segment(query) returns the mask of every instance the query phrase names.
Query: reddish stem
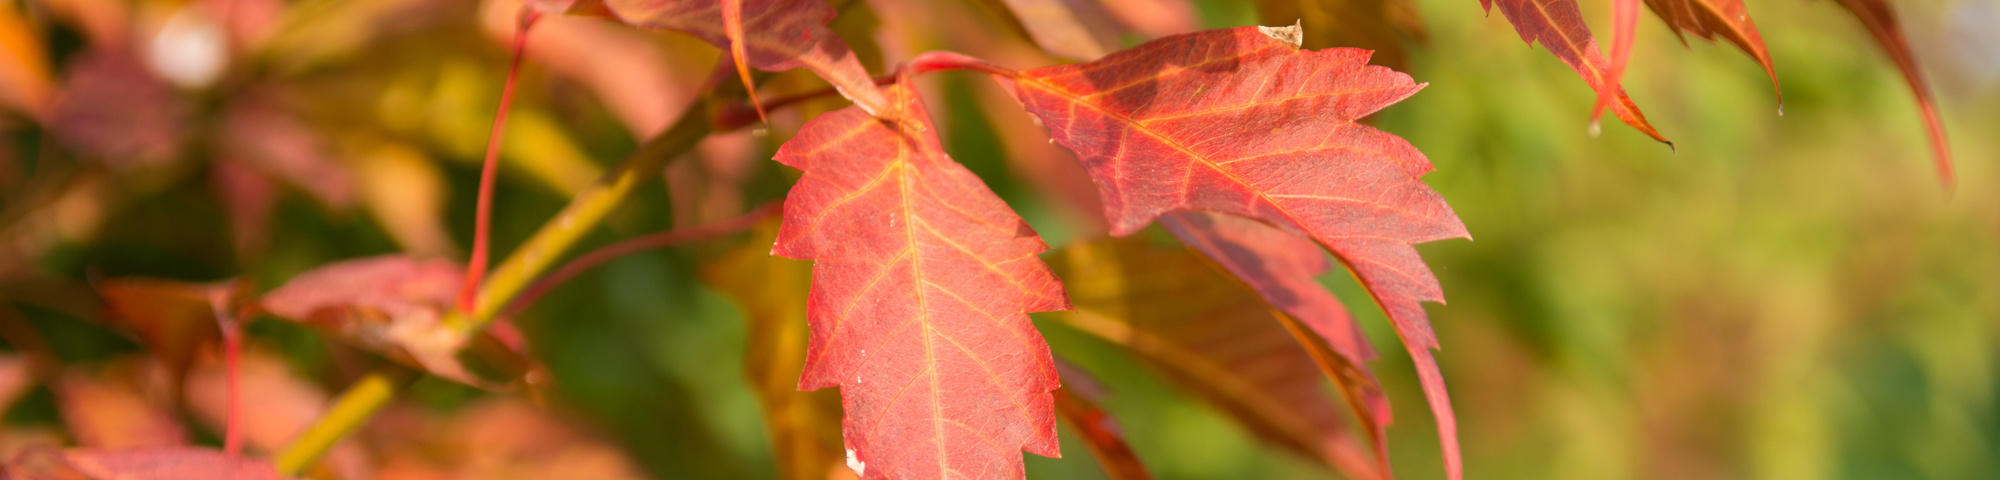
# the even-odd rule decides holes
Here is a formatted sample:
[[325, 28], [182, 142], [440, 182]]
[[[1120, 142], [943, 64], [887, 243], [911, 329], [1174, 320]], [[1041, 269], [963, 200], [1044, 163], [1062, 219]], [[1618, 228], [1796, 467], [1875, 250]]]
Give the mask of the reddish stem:
[[742, 15], [742, 0], [721, 0], [721, 6], [725, 35], [730, 44], [729, 48], [732, 62], [737, 73], [745, 88], [745, 92], [749, 102], [755, 109], [759, 119], [768, 126], [769, 121], [765, 106], [759, 103], [753, 78], [748, 64]]
[[224, 333], [227, 388], [227, 403], [225, 433], [225, 453], [232, 457], [240, 454], [241, 449], [240, 432], [241, 392], [239, 379], [240, 375], [241, 334], [231, 321]]
[[493, 124], [483, 164], [481, 181], [477, 200], [474, 241], [463, 284], [457, 299], [457, 308], [463, 312], [472, 312], [476, 303], [478, 286], [482, 283], [487, 267], [489, 251], [489, 236], [491, 217], [491, 206], [499, 154], [504, 138], [505, 120], [511, 104], [524, 54], [527, 35], [529, 30], [541, 14], [537, 11], [524, 7], [514, 37], [511, 62]]
[[[757, 121], [764, 113], [753, 112], [740, 106], [731, 105], [718, 114], [715, 120], [714, 129], [719, 132], [732, 131]], [[807, 101], [839, 94], [839, 90], [833, 87], [828, 87], [823, 89], [799, 94], [780, 97], [762, 104], [762, 110], [769, 111], [787, 107]], [[872, 78], [877, 87], [895, 84], [898, 78], [894, 74]], [[759, 117], [752, 117], [753, 113]]]
[[906, 66], [911, 74], [915, 75], [944, 70], [972, 70], [1012, 78], [1019, 78], [1019, 72], [994, 65], [983, 60], [954, 52], [946, 51], [929, 51], [918, 55], [909, 61]]
[[1637, 24], [1639, 0], [1612, 0], [1613, 21], [1611, 26], [1613, 39], [1610, 54], [1608, 70], [1600, 80], [1597, 100], [1592, 110], [1591, 119], [1593, 125], [1600, 119], [1602, 114], [1612, 103], [1622, 85], [1622, 79], [1629, 63]]
[[619, 241], [599, 248], [576, 258], [556, 269], [526, 289], [511, 302], [501, 318], [513, 317], [554, 288], [580, 274], [606, 262], [630, 254], [744, 230], [753, 227], [764, 218], [782, 213], [783, 201], [775, 201], [734, 218], [704, 225], [649, 234]]
[[[913, 75], [949, 70], [973, 70], [1013, 78], [1020, 76], [1017, 71], [1003, 68], [973, 57], [948, 51], [929, 51], [917, 56], [904, 66]], [[831, 87], [820, 90], [777, 98], [757, 106], [752, 98], [755, 111], [733, 106], [715, 116], [714, 127], [716, 131], [730, 131], [747, 125], [753, 122], [752, 114], [757, 115], [756, 119], [765, 118], [765, 112], [782, 108], [806, 101], [837, 94], [840, 90]], [[894, 73], [873, 78], [874, 83], [879, 86], [892, 85], [898, 81], [899, 74]]]

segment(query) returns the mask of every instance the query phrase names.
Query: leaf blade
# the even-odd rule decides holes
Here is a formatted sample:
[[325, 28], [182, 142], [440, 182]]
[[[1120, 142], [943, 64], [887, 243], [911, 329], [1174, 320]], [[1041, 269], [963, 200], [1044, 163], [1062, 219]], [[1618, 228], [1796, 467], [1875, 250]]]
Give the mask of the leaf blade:
[[943, 154], [930, 121], [907, 76], [885, 91], [893, 103], [895, 121], [877, 120], [856, 106], [818, 116], [777, 152], [776, 160], [806, 172], [786, 199], [784, 222], [772, 254], [815, 261], [809, 307], [811, 334], [800, 389], [841, 386], [846, 441], [865, 478], [941, 478], [953, 473], [973, 478], [1018, 478], [1025, 472], [1018, 451], [1057, 456], [1052, 391], [1059, 385], [1050, 352], [1024, 313], [1068, 308], [1068, 302], [1055, 278], [1035, 254], [1047, 249], [1038, 236], [975, 176]]
[[1703, 38], [1713, 40], [1719, 37], [1732, 43], [1748, 55], [1762, 67], [1770, 78], [1782, 112], [1782, 91], [1768, 50], [1752, 19], [1747, 15], [1747, 9], [1741, 0], [1644, 0], [1648, 7], [1678, 35], [1693, 33]]
[[[1052, 139], [1075, 152], [1099, 186], [1113, 235], [1128, 235], [1163, 214], [1176, 210], [1203, 210], [1245, 216], [1318, 241], [1353, 270], [1388, 315], [1413, 357], [1427, 360], [1437, 344], [1420, 302], [1442, 302], [1442, 290], [1411, 244], [1470, 235], [1442, 198], [1418, 179], [1433, 168], [1420, 152], [1400, 138], [1358, 123], [1359, 119], [1422, 89], [1405, 74], [1366, 64], [1369, 53], [1356, 49], [1297, 50], [1297, 27], [1242, 27], [1163, 38], [1086, 64], [1040, 68], [1004, 79], [1024, 106], [1050, 128]], [[1449, 400], [1433, 361], [1418, 361], [1445, 451], [1447, 470], [1458, 479], [1460, 467]]]
[[1938, 174], [1947, 191], [1954, 190], [1956, 182], [1951, 152], [1941, 116], [1937, 109], [1935, 99], [1916, 60], [1915, 55], [1900, 27], [1894, 7], [1884, 0], [1838, 0], [1839, 4], [1856, 17], [1870, 33], [1896, 66], [1915, 96], [1921, 114], [1924, 119]]
[[[847, 44], [827, 26], [836, 13], [824, 0], [746, 0], [741, 6], [744, 17], [739, 22], [745, 32], [743, 46], [748, 66], [767, 71], [782, 71], [794, 68], [807, 68], [833, 84], [844, 95], [871, 113], [886, 114], [888, 102]], [[706, 0], [608, 0], [604, 4], [625, 23], [645, 28], [673, 30], [691, 34], [717, 46], [732, 48], [727, 34], [721, 4]]]
[[1579, 74], [1592, 90], [1609, 89], [1615, 93], [1615, 101], [1610, 104], [1611, 111], [1624, 122], [1657, 141], [1671, 145], [1646, 119], [1644, 115], [1619, 85], [1613, 83], [1608, 74], [1609, 67], [1588, 27], [1583, 20], [1576, 0], [1482, 0], [1482, 5], [1496, 3], [1522, 39], [1530, 44], [1538, 43]]

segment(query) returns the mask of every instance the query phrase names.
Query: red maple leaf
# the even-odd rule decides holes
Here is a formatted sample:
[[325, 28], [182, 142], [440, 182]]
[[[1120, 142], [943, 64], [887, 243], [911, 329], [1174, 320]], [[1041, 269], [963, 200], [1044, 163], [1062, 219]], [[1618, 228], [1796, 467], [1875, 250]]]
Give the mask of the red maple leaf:
[[1502, 13], [1513, 25], [1523, 40], [1531, 44], [1539, 42], [1559, 59], [1576, 71], [1594, 91], [1610, 89], [1615, 93], [1615, 101], [1609, 102], [1611, 111], [1623, 121], [1660, 142], [1671, 143], [1649, 124], [1643, 114], [1610, 75], [1610, 67], [1581, 15], [1576, 0], [1481, 0], [1481, 5], [1489, 10], [1497, 2]]
[[1926, 128], [1933, 151], [1935, 166], [1941, 181], [1948, 191], [1955, 189], [1955, 177], [1951, 153], [1942, 119], [1936, 107], [1936, 101], [1919, 67], [1914, 53], [1900, 26], [1893, 6], [1885, 0], [1836, 0], [1840, 5], [1854, 15], [1870, 33], [1896, 66], [1915, 96], [1920, 111], [1926, 123]]
[[1356, 121], [1423, 88], [1407, 75], [1368, 64], [1369, 51], [1343, 48], [1310, 51], [1297, 49], [1298, 27], [1240, 27], [1163, 38], [1089, 63], [1050, 67], [1000, 75], [1024, 106], [1051, 130], [1053, 140], [1074, 151], [1098, 185], [1114, 235], [1129, 235], [1168, 211], [1203, 210], [1249, 217], [1316, 240], [1349, 266], [1387, 312], [1416, 363], [1439, 425], [1448, 471], [1459, 477], [1455, 426], [1442, 380], [1430, 351], [1438, 345], [1420, 302], [1442, 300], [1441, 288], [1411, 244], [1469, 235], [1443, 198], [1418, 179], [1433, 168], [1421, 153], [1402, 139]]
[[[735, 19], [745, 38], [741, 49], [748, 65], [764, 71], [780, 71], [804, 67], [830, 82], [843, 94], [871, 113], [882, 114], [888, 102], [845, 42], [826, 26], [837, 13], [822, 0], [748, 0], [740, 3], [740, 18]], [[726, 25], [722, 3], [712, 0], [607, 0], [603, 3], [623, 21], [639, 27], [681, 31], [698, 37], [712, 44], [732, 49]]]
[[1775, 91], [1779, 89], [1778, 81], [1772, 61], [1765, 44], [1742, 0], [1645, 0], [1646, 5], [1679, 36], [1691, 33], [1705, 39], [1714, 40], [1719, 37], [1727, 40], [1752, 57], [1768, 73]]
[[1049, 349], [1024, 312], [1069, 309], [1069, 303], [1052, 273], [1036, 254], [1047, 249], [1036, 233], [970, 172], [944, 154], [931, 121], [906, 73], [898, 84], [884, 90], [897, 121], [877, 119], [855, 106], [815, 117], [776, 153], [776, 160], [806, 172], [787, 196], [783, 226], [772, 252], [779, 256], [815, 260], [809, 301], [810, 345], [799, 388], [842, 387], [844, 439], [865, 478], [1020, 478], [1025, 470], [1018, 449], [1046, 456], [1058, 456], [1051, 391], [1060, 386]]

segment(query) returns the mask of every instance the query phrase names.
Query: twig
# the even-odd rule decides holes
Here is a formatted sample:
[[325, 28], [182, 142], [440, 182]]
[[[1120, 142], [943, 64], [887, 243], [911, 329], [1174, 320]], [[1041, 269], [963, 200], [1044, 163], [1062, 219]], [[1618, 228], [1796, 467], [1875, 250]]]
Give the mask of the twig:
[[514, 35], [512, 58], [490, 134], [482, 169], [482, 174], [476, 204], [474, 241], [457, 303], [458, 311], [469, 311], [475, 304], [479, 287], [486, 272], [488, 260], [492, 201], [497, 173], [498, 156], [502, 148], [506, 119], [513, 98], [519, 72], [526, 49], [526, 40], [530, 29], [541, 14], [535, 10], [524, 7]]
[[763, 219], [783, 212], [782, 200], [765, 205], [735, 218], [704, 225], [649, 234], [622, 240], [581, 255], [551, 272], [516, 296], [501, 317], [511, 317], [516, 315], [554, 288], [582, 273], [611, 260], [642, 251], [665, 247], [740, 231], [753, 227]]

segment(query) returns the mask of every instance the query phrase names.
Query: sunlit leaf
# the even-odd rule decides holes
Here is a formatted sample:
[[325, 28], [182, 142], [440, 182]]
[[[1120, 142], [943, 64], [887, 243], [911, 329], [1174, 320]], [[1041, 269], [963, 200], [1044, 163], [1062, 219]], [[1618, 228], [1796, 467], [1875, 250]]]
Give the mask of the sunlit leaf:
[[1418, 179], [1433, 168], [1427, 159], [1405, 140], [1355, 122], [1422, 89], [1409, 76], [1367, 63], [1367, 51], [1341, 48], [1313, 51], [1296, 48], [1302, 32], [1295, 27], [1241, 27], [1164, 38], [1084, 64], [1055, 66], [996, 76], [1011, 84], [1018, 99], [1050, 129], [1053, 140], [1074, 151], [1099, 186], [1113, 235], [1128, 235], [1171, 210], [1205, 210], [1248, 217], [1315, 240], [1343, 261], [1385, 310], [1415, 362], [1438, 423], [1448, 474], [1457, 479], [1460, 469], [1455, 426], [1442, 376], [1430, 351], [1438, 346], [1421, 302], [1443, 300], [1442, 290], [1411, 244], [1469, 235], [1443, 198]]
[[773, 254], [814, 261], [809, 311], [812, 333], [800, 389], [841, 386], [846, 444], [865, 478], [1020, 478], [1024, 469], [1019, 450], [1055, 457], [1058, 448], [1051, 392], [1059, 386], [1048, 347], [1024, 313], [1068, 308], [1059, 284], [1035, 254], [1047, 248], [1036, 234], [975, 176], [944, 154], [929, 116], [907, 76], [885, 91], [893, 103], [895, 121], [879, 120], [856, 106], [816, 117], [778, 151], [777, 160], [806, 172], [787, 197], [783, 224]]
[[1489, 11], [1496, 2], [1502, 13], [1512, 24], [1522, 40], [1530, 44], [1540, 43], [1560, 60], [1577, 72], [1594, 92], [1601, 88], [1614, 90], [1616, 100], [1610, 103], [1610, 109], [1618, 118], [1656, 140], [1671, 144], [1647, 120], [1620, 85], [1608, 84], [1608, 63], [1583, 19], [1575, 0], [1481, 0], [1481, 4]]
[[[464, 270], [453, 262], [419, 260], [412, 257], [390, 255], [331, 263], [299, 275], [261, 297], [263, 307], [273, 314], [327, 332], [361, 348], [383, 353], [388, 357], [445, 378], [477, 386], [494, 386], [494, 380], [512, 381], [528, 370], [527, 360], [488, 334], [466, 335], [442, 322], [460, 285]], [[479, 360], [482, 367], [493, 367], [499, 371], [473, 370], [461, 359], [461, 352]]]
[[[750, 0], [742, 5], [744, 16], [741, 23], [747, 35], [744, 47], [748, 65], [761, 70], [780, 71], [803, 67], [826, 79], [863, 109], [875, 114], [884, 114], [889, 104], [846, 43], [826, 26], [836, 13], [824, 0]], [[604, 3], [624, 21], [641, 27], [685, 32], [722, 47], [731, 48], [725, 31], [721, 5], [714, 0], [608, 0]]]

